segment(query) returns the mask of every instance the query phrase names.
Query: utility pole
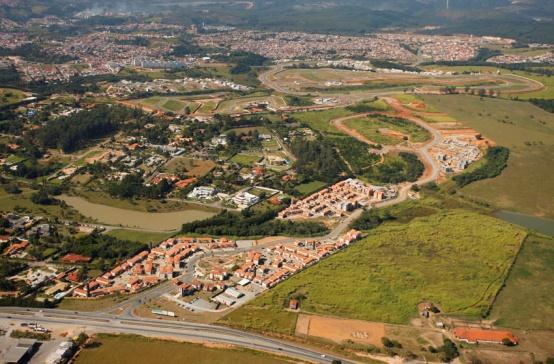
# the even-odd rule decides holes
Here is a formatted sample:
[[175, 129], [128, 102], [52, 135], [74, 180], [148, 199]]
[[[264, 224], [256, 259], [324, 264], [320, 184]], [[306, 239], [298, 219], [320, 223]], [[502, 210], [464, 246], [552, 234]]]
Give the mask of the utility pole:
[[446, 0], [446, 9], [449, 10], [449, 0]]

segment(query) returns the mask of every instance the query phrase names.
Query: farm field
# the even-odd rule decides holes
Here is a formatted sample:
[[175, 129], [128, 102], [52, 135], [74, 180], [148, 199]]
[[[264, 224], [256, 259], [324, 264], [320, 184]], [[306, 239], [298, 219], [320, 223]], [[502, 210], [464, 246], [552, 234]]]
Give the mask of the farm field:
[[94, 339], [99, 345], [83, 350], [78, 356], [75, 363], [80, 364], [88, 364], [107, 363], [114, 364], [133, 363], [137, 364], [156, 363], [191, 363], [214, 364], [233, 364], [237, 363], [250, 364], [263, 362], [269, 364], [281, 364], [295, 362], [286, 358], [248, 349], [211, 346], [206, 346], [199, 344], [163, 340], [131, 335], [116, 335], [100, 334]]
[[394, 145], [404, 142], [404, 137], [408, 138], [410, 142], [418, 143], [428, 140], [430, 136], [428, 132], [416, 124], [404, 119], [387, 117], [380, 115], [371, 115], [366, 117], [360, 117], [347, 120], [344, 122], [348, 127], [353, 129], [360, 133], [373, 142], [386, 145]]
[[438, 306], [443, 313], [470, 318], [478, 318], [487, 311], [503, 280], [526, 234], [524, 230], [490, 217], [463, 210], [456, 210], [413, 219], [409, 224], [389, 223], [370, 231], [368, 237], [290, 278], [224, 318], [223, 322], [237, 327], [294, 334], [297, 314], [283, 309], [283, 305], [293, 296], [300, 299], [302, 312], [371, 321], [404, 324], [417, 315], [417, 304], [423, 300], [429, 300]]
[[530, 235], [525, 241], [505, 284], [492, 307], [491, 318], [496, 320], [496, 324], [506, 327], [525, 329], [552, 329], [554, 325], [554, 302], [551, 297], [554, 290], [554, 282], [552, 278], [554, 274], [554, 238], [544, 236]]
[[215, 167], [215, 163], [210, 160], [205, 160], [195, 159], [184, 157], [175, 157], [166, 164], [164, 168], [169, 173], [177, 173], [181, 171], [188, 176], [193, 177], [201, 177], [205, 175], [211, 171]]
[[554, 196], [551, 192], [550, 182], [554, 177], [554, 114], [549, 113], [529, 103], [498, 99], [485, 98], [481, 101], [476, 97], [463, 95], [437, 96], [421, 96], [425, 102], [450, 115], [465, 125], [479, 131], [486, 137], [493, 140], [499, 145], [510, 148], [508, 166], [498, 177], [473, 183], [463, 188], [461, 193], [469, 197], [485, 201], [501, 209], [516, 211], [552, 219], [554, 215]]

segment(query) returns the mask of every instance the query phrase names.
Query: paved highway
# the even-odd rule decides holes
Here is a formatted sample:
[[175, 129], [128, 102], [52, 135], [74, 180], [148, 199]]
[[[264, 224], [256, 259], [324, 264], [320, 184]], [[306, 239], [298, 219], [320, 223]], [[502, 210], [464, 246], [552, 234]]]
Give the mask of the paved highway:
[[209, 342], [223, 344], [228, 344], [240, 346], [318, 363], [329, 363], [336, 359], [340, 359], [344, 363], [350, 363], [350, 361], [330, 355], [324, 354], [297, 344], [225, 327], [203, 324], [175, 322], [138, 318], [121, 318], [101, 313], [83, 313], [53, 309], [42, 309], [10, 307], [1, 307], [0, 312], [0, 323], [7, 327], [11, 323], [19, 324], [23, 322], [35, 322], [45, 327], [60, 326], [77, 331], [84, 330], [91, 332], [120, 333], [135, 334], [147, 336], [171, 338], [190, 341]]

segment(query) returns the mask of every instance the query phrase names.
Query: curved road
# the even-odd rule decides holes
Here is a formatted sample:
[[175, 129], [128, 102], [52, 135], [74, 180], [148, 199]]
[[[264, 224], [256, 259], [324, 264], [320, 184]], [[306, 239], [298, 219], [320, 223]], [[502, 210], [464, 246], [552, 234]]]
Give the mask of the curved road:
[[[397, 198], [379, 203], [373, 206], [381, 207], [398, 203], [407, 199], [409, 191], [413, 185], [421, 185], [435, 181], [439, 178], [440, 168], [439, 163], [430, 155], [430, 149], [442, 141], [442, 137], [441, 133], [422, 120], [416, 117], [397, 100], [389, 97], [382, 97], [401, 117], [410, 121], [427, 130], [432, 137], [428, 142], [416, 144], [412, 146], [385, 146], [381, 149], [375, 151], [381, 154], [386, 154], [390, 152], [410, 152], [415, 153], [425, 166], [425, 172], [417, 181], [410, 183], [403, 183], [398, 185], [399, 189]], [[338, 129], [347, 134], [369, 145], [377, 144], [356, 131], [346, 127], [343, 123], [348, 120], [369, 115], [373, 113], [361, 113], [331, 120], [330, 122]]]
[[320, 353], [295, 343], [265, 337], [257, 334], [249, 333], [234, 329], [212, 325], [180, 322], [170, 322], [158, 320], [133, 318], [122, 319], [109, 315], [97, 313], [82, 313], [53, 309], [41, 309], [10, 307], [1, 307], [0, 312], [0, 322], [6, 325], [35, 322], [47, 327], [58, 326], [64, 329], [85, 330], [92, 332], [125, 333], [161, 337], [169, 337], [181, 340], [208, 342], [223, 344], [229, 344], [268, 352], [317, 363], [329, 363], [336, 359], [340, 359], [344, 363], [352, 363], [344, 359]]

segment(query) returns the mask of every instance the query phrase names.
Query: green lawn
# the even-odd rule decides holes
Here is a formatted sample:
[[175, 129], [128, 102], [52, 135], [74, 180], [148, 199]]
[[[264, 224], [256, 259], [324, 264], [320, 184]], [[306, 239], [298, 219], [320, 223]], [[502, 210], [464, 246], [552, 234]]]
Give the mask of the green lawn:
[[486, 313], [504, 278], [526, 234], [524, 230], [490, 217], [462, 210], [455, 210], [417, 218], [406, 224], [390, 223], [371, 231], [368, 237], [346, 249], [295, 275], [224, 318], [223, 322], [230, 325], [264, 331], [274, 331], [290, 334], [294, 332], [296, 314], [284, 310], [283, 306], [293, 294], [303, 295], [301, 310], [319, 314], [374, 321], [404, 324], [417, 315], [417, 304], [423, 300], [429, 300], [440, 307], [444, 313], [473, 318], [477, 318]]
[[524, 329], [552, 329], [554, 325], [554, 300], [552, 296], [554, 289], [554, 244], [554, 238], [548, 238], [543, 236], [531, 235], [525, 241], [522, 248], [506, 282], [505, 286], [501, 291], [496, 300], [491, 313], [492, 318], [497, 319], [496, 323], [501, 326]]
[[308, 195], [313, 193], [319, 190], [325, 186], [327, 185], [327, 183], [320, 181], [313, 181], [311, 182], [302, 184], [295, 187], [296, 188], [294, 189], [303, 195]]
[[229, 160], [232, 162], [237, 163], [241, 165], [248, 166], [250, 166], [259, 161], [260, 161], [261, 157], [260, 155], [255, 155], [238, 153]]
[[148, 243], [152, 243], [154, 244], [166, 239], [171, 236], [171, 234], [151, 232], [133, 230], [123, 229], [115, 229], [106, 233], [107, 235], [115, 237], [122, 240], [126, 240], [138, 242], [146, 244]]
[[164, 108], [174, 112], [177, 112], [183, 109], [186, 105], [185, 103], [174, 99], [168, 99], [168, 100], [164, 102], [163, 107]]
[[[407, 136], [411, 142], [423, 142], [429, 139], [430, 135], [426, 130], [416, 124], [404, 119], [390, 117], [379, 115], [372, 115], [368, 117], [361, 117], [348, 120], [344, 122], [348, 127], [356, 130], [370, 140], [378, 144], [391, 145], [399, 144], [404, 141], [402, 136], [403, 135]], [[379, 129], [387, 129], [396, 132], [403, 134], [401, 135], [390, 135], [385, 132], [383, 132]]]
[[159, 363], [170, 364], [174, 363], [231, 364], [241, 363], [246, 364], [264, 363], [269, 364], [281, 364], [295, 362], [286, 358], [248, 349], [238, 348], [209, 347], [199, 344], [163, 340], [131, 335], [116, 335], [100, 334], [93, 340], [99, 344], [83, 350], [76, 359], [75, 364], [97, 364], [102, 363], [117, 364], [132, 363], [136, 364]]
[[301, 122], [308, 124], [310, 128], [321, 132], [328, 133], [334, 133], [338, 134], [340, 133], [334, 126], [330, 124], [330, 121], [334, 119], [350, 115], [354, 113], [344, 108], [335, 108], [327, 110], [319, 111], [315, 111], [296, 113], [290, 114], [293, 118]]
[[464, 124], [477, 130], [500, 145], [510, 148], [510, 157], [507, 168], [496, 178], [473, 183], [462, 189], [462, 193], [472, 198], [482, 200], [501, 208], [554, 219], [554, 197], [551, 186], [554, 177], [554, 115], [526, 102], [485, 98], [481, 100], [477, 97], [460, 95], [444, 96], [432, 96], [428, 95], [423, 97], [424, 101], [447, 113]]

